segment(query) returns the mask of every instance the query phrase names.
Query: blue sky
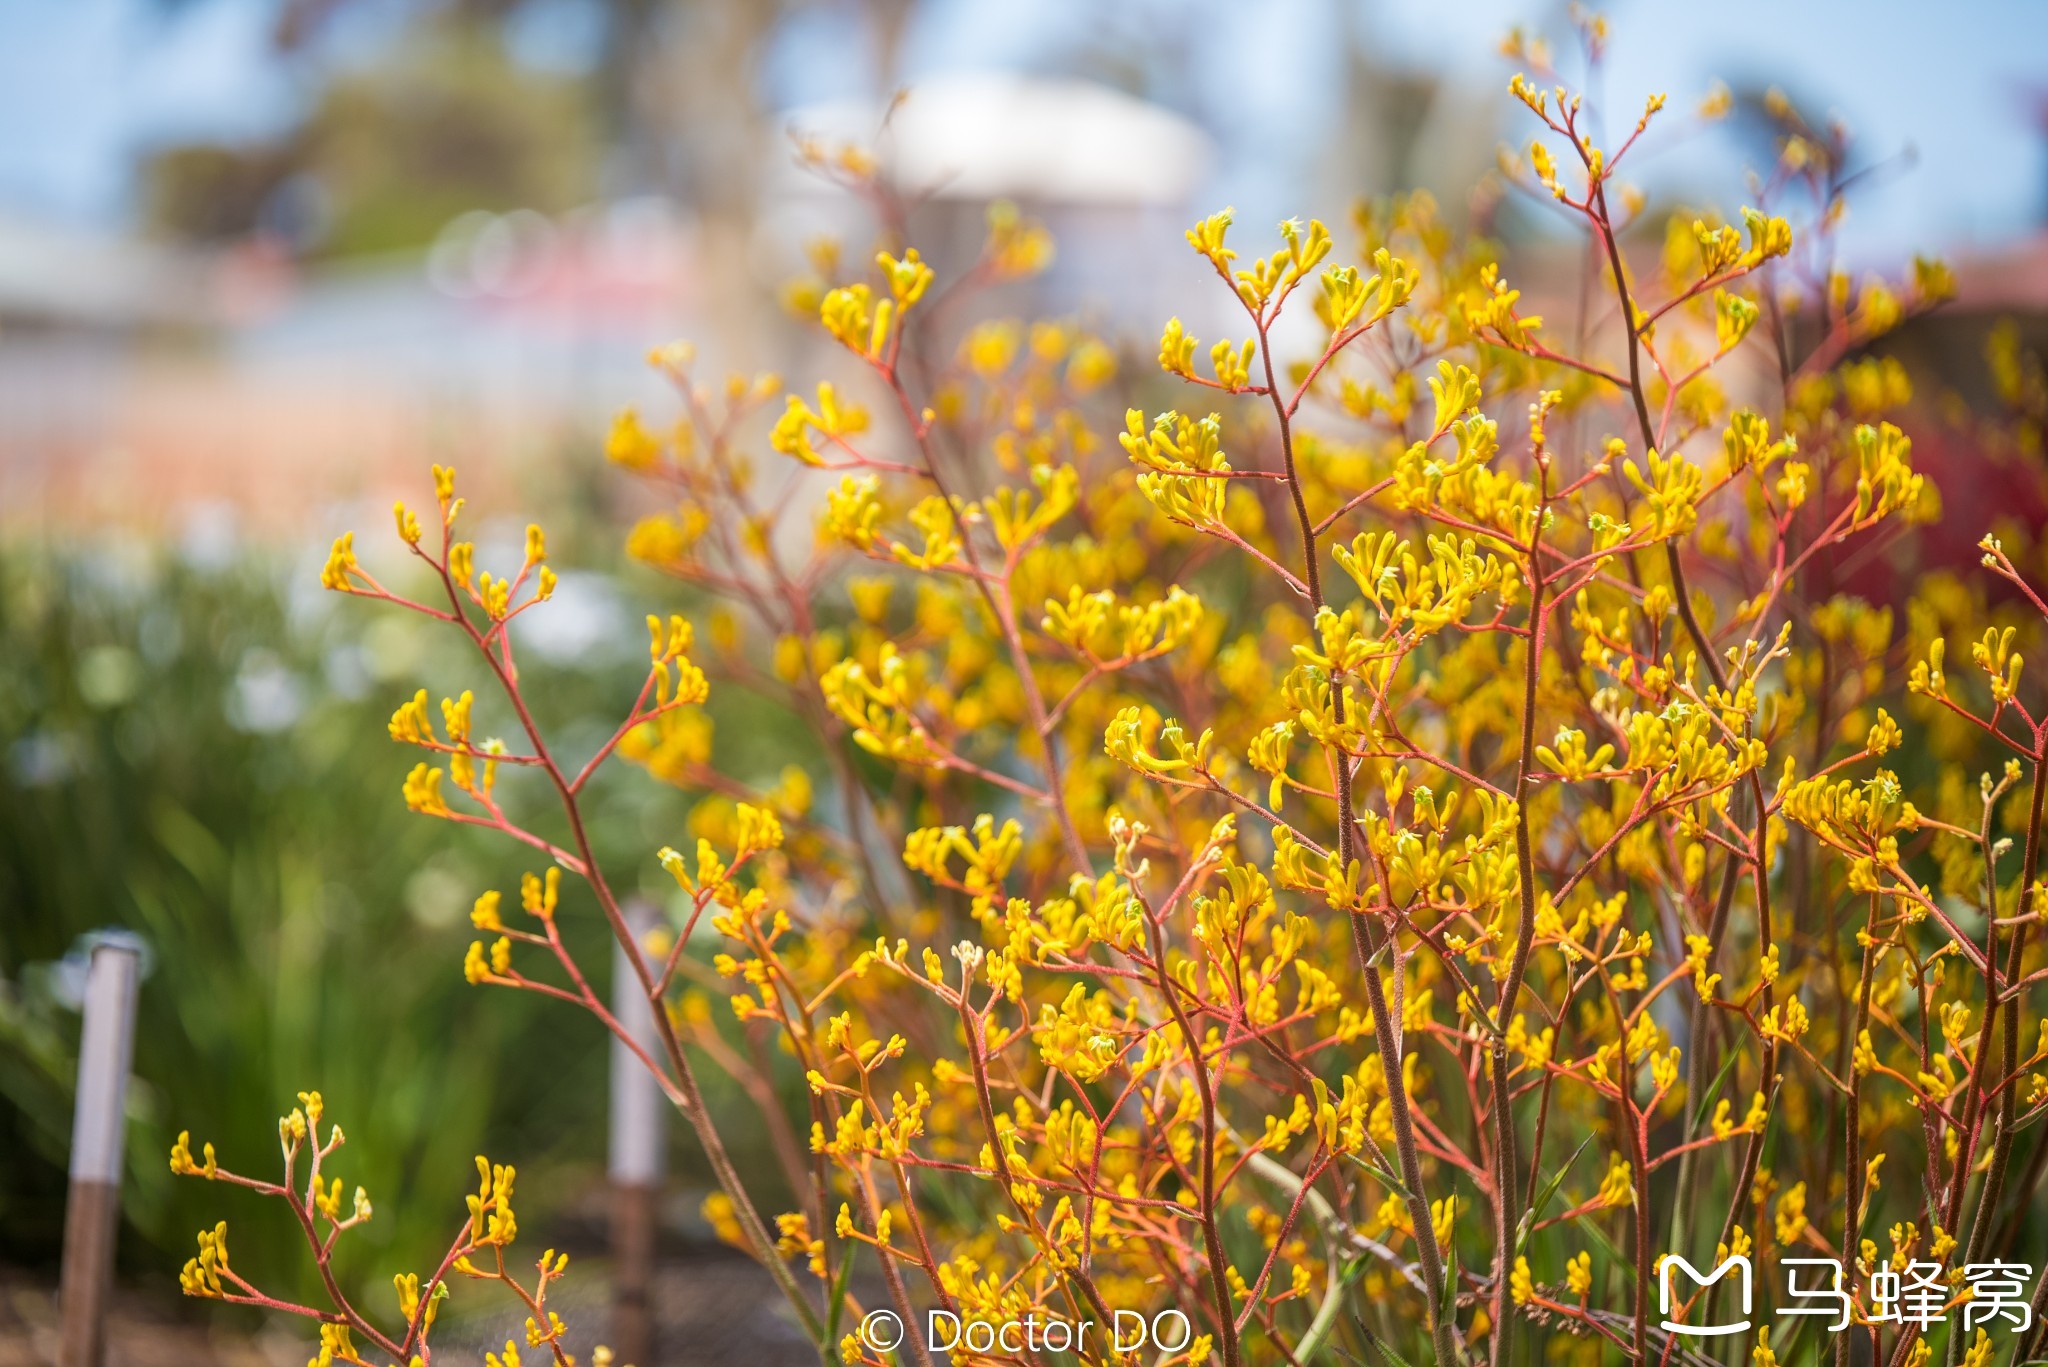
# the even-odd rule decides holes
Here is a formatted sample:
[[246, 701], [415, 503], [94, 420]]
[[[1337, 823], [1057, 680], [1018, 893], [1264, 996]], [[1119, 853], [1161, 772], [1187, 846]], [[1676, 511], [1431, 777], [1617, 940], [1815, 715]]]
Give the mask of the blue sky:
[[[1713, 79], [1779, 84], [1825, 116], [1843, 116], [1865, 155], [1874, 158], [1914, 149], [1912, 167], [1852, 203], [1848, 242], [1893, 253], [1923, 247], [1951, 250], [2005, 240], [2040, 224], [2048, 210], [2048, 147], [2037, 106], [2048, 99], [2048, 5], [2018, 0], [1715, 0], [1711, 3], [1653, 3], [1613, 6], [1610, 97], [1618, 108], [1634, 109], [1650, 91], [1668, 91], [1674, 104], [1692, 102]], [[1420, 60], [1433, 52], [1463, 73], [1487, 68], [1485, 40], [1541, 8], [1508, 0], [1461, 0], [1456, 6], [1395, 0], [1380, 6], [1389, 42]], [[1739, 184], [1740, 164], [1724, 150], [1720, 175], [1730, 186]]]
[[[1853, 254], [1890, 256], [1918, 249], [1957, 251], [2022, 235], [2048, 218], [2048, 149], [2040, 110], [2048, 100], [2048, 5], [2034, 0], [1639, 0], [1591, 7], [1609, 16], [1613, 36], [1605, 85], [1611, 106], [1631, 117], [1650, 92], [1667, 92], [1674, 108], [1689, 107], [1717, 78], [1737, 86], [1779, 84], [1822, 117], [1841, 116], [1870, 160], [1912, 151], [1911, 168], [1854, 200], [1843, 240]], [[1293, 36], [1336, 33], [1348, 21], [1380, 62], [1437, 72], [1470, 98], [1495, 102], [1502, 136], [1524, 139], [1533, 131], [1504, 95], [1511, 68], [1497, 53], [1499, 39], [1514, 25], [1560, 37], [1566, 6], [1534, 0], [1268, 0], [1256, 6], [1207, 0], [1040, 0], [1034, 5], [934, 0], [912, 45], [914, 67], [1005, 63], [1059, 50], [1107, 10], [1120, 36], [1144, 44], [1171, 33], [1188, 53], [1185, 76], [1198, 101], [1245, 127], [1240, 152], [1226, 168], [1216, 198], [1287, 213], [1289, 132], [1324, 112], [1343, 70], [1340, 45]], [[1685, 151], [1686, 173], [1739, 195], [1745, 166], [1730, 144], [1715, 138]], [[1667, 173], [1652, 161], [1634, 171], [1654, 185]]]
[[[2048, 207], [2048, 150], [2037, 109], [2048, 96], [2048, 4], [2011, 0], [1937, 4], [1924, 0], [1719, 0], [1710, 4], [1636, 1], [1606, 7], [1615, 31], [1607, 94], [1616, 108], [1634, 108], [1651, 89], [1688, 105], [1715, 79], [1781, 84], [1822, 111], [1844, 117], [1871, 158], [1914, 149], [1912, 167], [1854, 205], [1846, 239], [1855, 252], [1890, 254], [1920, 248], [1957, 251], [2010, 239], [2038, 225]], [[1428, 69], [1501, 108], [1503, 135], [1521, 132], [1501, 91], [1507, 73], [1494, 44], [1513, 22], [1556, 33], [1563, 6], [1522, 0], [1248, 0], [925, 0], [905, 45], [906, 76], [970, 66], [1057, 69], [1084, 54], [1145, 70], [1161, 94], [1224, 133], [1226, 156], [1211, 195], [1254, 216], [1335, 207], [1298, 204], [1309, 156], [1294, 130], [1313, 125], [1328, 107], [1344, 71], [1341, 45], [1324, 38], [1350, 24], [1382, 62]], [[301, 74], [269, 58], [265, 49], [274, 0], [0, 0], [0, 209], [67, 221], [117, 225], [126, 209], [134, 156], [153, 141], [255, 136], [288, 120], [302, 95]], [[814, 3], [763, 64], [763, 93], [786, 104], [859, 92], [870, 65], [854, 58], [863, 21], [857, 3]], [[579, 0], [545, 0], [522, 29], [520, 50], [538, 61], [571, 61], [590, 39]], [[1741, 165], [1725, 143], [1686, 149], [1687, 169], [1739, 194]], [[364, 53], [399, 0], [359, 0], [350, 47]]]
[[290, 80], [262, 57], [270, 5], [239, 0], [198, 0], [171, 16], [148, 0], [0, 0], [0, 206], [61, 218], [104, 222], [116, 218], [124, 206], [135, 151], [153, 140], [185, 136], [248, 137], [277, 126], [294, 107]]

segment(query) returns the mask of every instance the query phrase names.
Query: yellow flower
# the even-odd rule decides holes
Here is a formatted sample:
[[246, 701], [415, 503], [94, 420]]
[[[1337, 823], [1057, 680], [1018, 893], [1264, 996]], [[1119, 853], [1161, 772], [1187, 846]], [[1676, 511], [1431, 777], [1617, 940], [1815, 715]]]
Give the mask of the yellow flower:
[[605, 452], [607, 459], [629, 469], [638, 470], [649, 469], [659, 462], [662, 454], [662, 443], [644, 428], [635, 409], [626, 408], [616, 416], [606, 439]]
[[1569, 1294], [1582, 1302], [1591, 1293], [1592, 1275], [1590, 1252], [1582, 1250], [1566, 1263], [1566, 1285]]

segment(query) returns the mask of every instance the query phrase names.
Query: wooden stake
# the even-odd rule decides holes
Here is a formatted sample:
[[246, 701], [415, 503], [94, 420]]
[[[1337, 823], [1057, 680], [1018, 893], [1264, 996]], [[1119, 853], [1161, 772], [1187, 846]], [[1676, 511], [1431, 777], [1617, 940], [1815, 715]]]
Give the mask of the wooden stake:
[[60, 1300], [61, 1330], [58, 1367], [102, 1367], [119, 1211], [119, 1182], [123, 1163], [125, 1101], [131, 1066], [136, 994], [140, 976], [140, 945], [130, 936], [109, 934], [93, 946], [87, 973], [72, 1142]]
[[[618, 1362], [648, 1367], [653, 1351], [652, 1276], [655, 1258], [656, 1208], [664, 1165], [666, 1102], [658, 1083], [622, 1041], [612, 1040], [610, 1059], [610, 1116], [608, 1169], [612, 1191], [612, 1228], [614, 1288], [613, 1348]], [[661, 1047], [652, 1011], [624, 947], [615, 945], [612, 996], [612, 1013], [650, 1055], [659, 1058]], [[638, 940], [659, 923], [658, 912], [643, 901], [627, 907], [627, 919]]]

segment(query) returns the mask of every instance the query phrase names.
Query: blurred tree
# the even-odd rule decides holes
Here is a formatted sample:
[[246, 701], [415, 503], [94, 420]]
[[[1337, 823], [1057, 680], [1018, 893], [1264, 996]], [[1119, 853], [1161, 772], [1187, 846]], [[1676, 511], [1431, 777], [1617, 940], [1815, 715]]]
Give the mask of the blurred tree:
[[344, 75], [331, 84], [303, 134], [308, 150], [308, 168], [332, 202], [328, 248], [340, 253], [407, 247], [427, 242], [449, 219], [470, 209], [562, 211], [591, 196], [598, 148], [586, 95], [573, 81], [524, 70], [511, 60], [497, 31], [452, 17], [426, 23], [393, 59]]
[[304, 121], [274, 143], [245, 147], [190, 145], [167, 148], [152, 157], [142, 170], [144, 217], [148, 227], [191, 241], [222, 241], [269, 229], [313, 254], [342, 256], [423, 246], [453, 217], [470, 209], [561, 211], [593, 195], [602, 158], [598, 116], [589, 83], [572, 76], [535, 71], [513, 60], [499, 25], [460, 9], [419, 15], [377, 61], [343, 68], [326, 80]]
[[263, 145], [239, 149], [210, 143], [171, 146], [152, 155], [142, 168], [142, 217], [147, 227], [186, 241], [204, 243], [224, 242], [249, 234], [263, 221], [266, 206], [293, 173], [296, 148], [291, 145]]

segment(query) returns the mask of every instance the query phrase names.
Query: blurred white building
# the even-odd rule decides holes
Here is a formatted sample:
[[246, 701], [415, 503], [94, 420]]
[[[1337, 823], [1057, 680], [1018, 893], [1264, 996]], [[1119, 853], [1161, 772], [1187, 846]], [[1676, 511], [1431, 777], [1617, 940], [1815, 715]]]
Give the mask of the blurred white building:
[[[1205, 131], [1171, 110], [1100, 83], [991, 70], [951, 73], [915, 83], [896, 102], [842, 101], [791, 109], [778, 120], [793, 138], [835, 148], [848, 144], [873, 153], [890, 188], [911, 206], [908, 237], [944, 275], [971, 265], [985, 238], [988, 206], [1005, 201], [1047, 224], [1059, 249], [1051, 270], [1034, 282], [1018, 305], [1038, 311], [1087, 313], [1105, 324], [1148, 331], [1185, 303], [1198, 261], [1176, 251], [1186, 225], [1206, 211], [1196, 198], [1211, 176], [1218, 151]], [[877, 226], [845, 192], [792, 161], [773, 182], [764, 224], [771, 254], [799, 262], [802, 241], [829, 232], [856, 248]]]

